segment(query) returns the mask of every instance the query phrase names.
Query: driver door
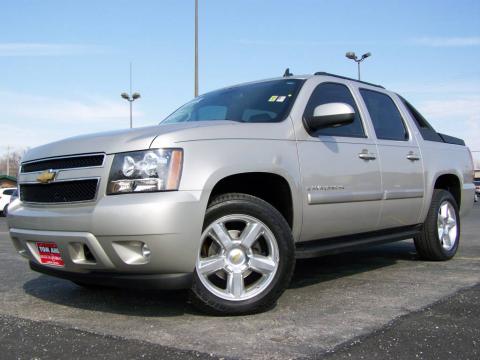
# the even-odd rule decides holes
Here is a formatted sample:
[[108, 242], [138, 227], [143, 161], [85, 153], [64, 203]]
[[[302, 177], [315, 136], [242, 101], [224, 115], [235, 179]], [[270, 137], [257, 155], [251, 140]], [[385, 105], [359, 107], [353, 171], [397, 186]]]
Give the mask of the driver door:
[[298, 150], [302, 180], [303, 202], [303, 223], [301, 241], [306, 241], [377, 230], [379, 222], [382, 196], [381, 188], [380, 167], [377, 158], [377, 148], [374, 140], [369, 137], [360, 111], [349, 87], [343, 83], [329, 82], [322, 82], [314, 88], [305, 108], [304, 117], [311, 116], [317, 106], [332, 103], [346, 103], [355, 110], [355, 118], [351, 124], [335, 127], [330, 127], [311, 132], [304, 127], [298, 130]]

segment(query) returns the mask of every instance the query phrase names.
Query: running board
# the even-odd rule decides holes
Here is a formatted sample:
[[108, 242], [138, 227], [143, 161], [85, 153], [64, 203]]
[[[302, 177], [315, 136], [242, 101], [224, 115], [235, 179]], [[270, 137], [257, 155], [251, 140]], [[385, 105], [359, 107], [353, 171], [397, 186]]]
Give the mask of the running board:
[[296, 259], [302, 259], [311, 258], [340, 253], [355, 250], [364, 247], [399, 241], [412, 238], [418, 234], [421, 229], [421, 225], [412, 226], [399, 228], [359, 234], [346, 236], [301, 242], [296, 244]]

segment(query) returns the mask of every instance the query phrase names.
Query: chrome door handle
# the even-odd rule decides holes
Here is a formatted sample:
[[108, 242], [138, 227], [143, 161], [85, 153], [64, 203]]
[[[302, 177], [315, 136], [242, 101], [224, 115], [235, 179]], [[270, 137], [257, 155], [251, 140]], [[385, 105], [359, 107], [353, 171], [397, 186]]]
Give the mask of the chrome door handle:
[[412, 153], [408, 153], [406, 157], [407, 159], [412, 161], [416, 161], [420, 160], [420, 157], [416, 154]]
[[362, 152], [358, 154], [358, 156], [359, 158], [365, 160], [374, 160], [376, 159], [376, 155], [372, 153], [364, 152]]

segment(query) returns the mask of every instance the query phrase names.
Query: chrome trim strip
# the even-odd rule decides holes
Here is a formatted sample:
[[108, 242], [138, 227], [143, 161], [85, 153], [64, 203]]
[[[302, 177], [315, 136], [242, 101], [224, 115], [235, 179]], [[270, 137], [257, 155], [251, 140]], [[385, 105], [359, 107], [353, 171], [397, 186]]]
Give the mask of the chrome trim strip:
[[[84, 169], [99, 168], [104, 167], [105, 163], [107, 157], [105, 153], [89, 153], [91, 154], [74, 155], [62, 156], [46, 158], [28, 161], [20, 164], [20, 169], [22, 169], [23, 165], [27, 165], [39, 163], [52, 160], [58, 160], [70, 158], [78, 158], [94, 156], [103, 156], [102, 163], [101, 165], [93, 166], [82, 167], [64, 168], [57, 168], [51, 170], [58, 171], [65, 171], [77, 169]], [[44, 169], [44, 170], [29, 172], [25, 172], [21, 171], [20, 174], [32, 174], [41, 173], [49, 169]]]
[[400, 199], [419, 198], [423, 198], [424, 196], [424, 190], [422, 189], [409, 189], [405, 190], [386, 190], [384, 193], [384, 200]]
[[307, 196], [309, 205], [339, 203], [354, 202], [371, 201], [375, 201], [382, 200], [382, 193], [374, 191], [354, 192], [340, 192], [325, 193], [319, 192], [308, 192]]
[[55, 180], [50, 182], [46, 184], [42, 184], [37, 181], [26, 181], [18, 183], [21, 185], [26, 184], [32, 184], [45, 185], [58, 183], [63, 182], [69, 182], [76, 181], [89, 180], [100, 179], [99, 175], [98, 177], [79, 177], [63, 179], [59, 180]]

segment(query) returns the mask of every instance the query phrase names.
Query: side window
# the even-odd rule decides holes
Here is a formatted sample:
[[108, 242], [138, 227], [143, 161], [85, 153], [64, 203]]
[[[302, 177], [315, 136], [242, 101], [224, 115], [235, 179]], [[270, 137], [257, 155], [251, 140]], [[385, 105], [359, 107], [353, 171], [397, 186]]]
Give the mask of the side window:
[[402, 118], [394, 102], [388, 95], [375, 91], [364, 89], [360, 89], [360, 92], [368, 110], [373, 124], [376, 135], [378, 139], [402, 141], [408, 140], [408, 133], [406, 129]]
[[417, 109], [416, 109], [406, 100], [403, 97], [399, 96], [405, 106], [411, 117], [414, 121], [421, 135], [424, 140], [439, 142], [443, 142], [443, 140], [437, 132], [433, 128]]
[[315, 132], [312, 136], [326, 135], [327, 136], [356, 137], [365, 137], [365, 134], [360, 116], [356, 104], [350, 91], [346, 86], [338, 83], [322, 83], [316, 87], [311, 96], [306, 107], [304, 115], [306, 117], [312, 116], [315, 108], [320, 105], [337, 102], [345, 103], [351, 106], [355, 111], [355, 118], [353, 122], [347, 125], [322, 129]]
[[400, 98], [414, 120], [419, 129], [426, 128], [432, 129], [431, 125], [429, 124], [425, 118], [421, 115], [419, 111], [412, 106], [408, 101], [401, 97]]
[[6, 195], [12, 195], [12, 194], [14, 190], [8, 189], [10, 190], [4, 190], [3, 194]]

